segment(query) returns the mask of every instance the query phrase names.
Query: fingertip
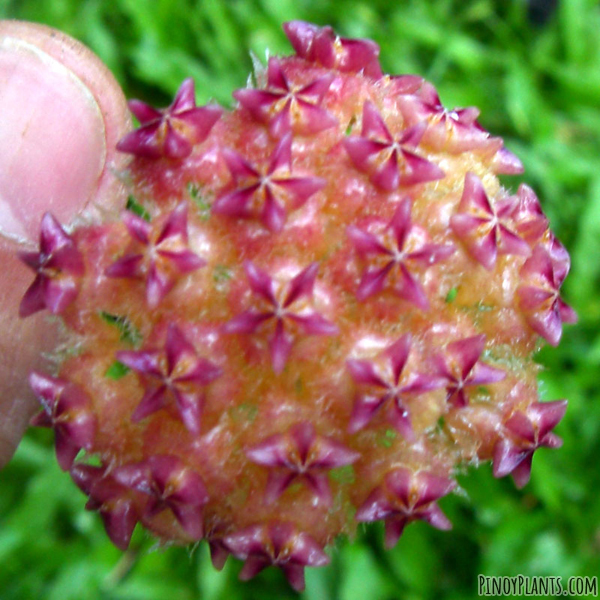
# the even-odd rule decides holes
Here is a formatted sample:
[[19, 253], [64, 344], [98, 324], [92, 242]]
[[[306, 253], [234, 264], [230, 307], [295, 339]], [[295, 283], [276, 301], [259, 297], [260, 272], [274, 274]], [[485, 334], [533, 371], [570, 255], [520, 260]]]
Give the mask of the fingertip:
[[100, 59], [79, 42], [60, 32], [42, 25], [15, 21], [0, 21], [0, 77], [3, 82], [0, 92], [3, 126], [0, 130], [0, 232], [16, 240], [36, 239], [40, 218], [48, 209], [63, 223], [69, 222], [81, 210], [110, 204], [123, 198], [124, 191], [114, 172], [123, 168], [127, 159], [115, 151], [116, 143], [127, 132], [130, 123], [125, 98], [117, 82]]
[[116, 142], [128, 131], [130, 123], [124, 95], [113, 76], [97, 57], [80, 43], [62, 33], [42, 25], [13, 21], [0, 21], [0, 112], [1, 116], [0, 141], [0, 302], [0, 468], [8, 462], [38, 405], [27, 383], [28, 375], [34, 368], [48, 371], [48, 365], [41, 355], [54, 347], [58, 329], [45, 313], [38, 313], [25, 319], [19, 319], [19, 303], [34, 275], [16, 256], [32, 240], [37, 244], [41, 217], [49, 210], [63, 224], [69, 223], [77, 213], [122, 204], [126, 192], [114, 173], [125, 167], [127, 157], [116, 152]]

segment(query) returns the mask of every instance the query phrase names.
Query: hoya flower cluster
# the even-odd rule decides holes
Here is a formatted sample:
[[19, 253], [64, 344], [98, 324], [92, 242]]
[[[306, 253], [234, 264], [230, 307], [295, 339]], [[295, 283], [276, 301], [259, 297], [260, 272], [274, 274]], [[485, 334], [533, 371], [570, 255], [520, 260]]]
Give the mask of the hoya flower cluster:
[[63, 317], [70, 347], [56, 374], [32, 373], [31, 384], [44, 408], [34, 423], [55, 428], [57, 461], [89, 498], [87, 508], [100, 513], [112, 542], [125, 549], [138, 522], [162, 540], [185, 544], [206, 539], [218, 569], [230, 555], [245, 561], [240, 577], [248, 580], [268, 565], [280, 566], [295, 590], [304, 588], [304, 567], [328, 564], [326, 549], [340, 533], [353, 534], [360, 523], [384, 520], [387, 546], [394, 546], [408, 523], [421, 519], [442, 530], [452, 526], [443, 512], [444, 497], [456, 487], [454, 476], [465, 465], [492, 461], [494, 476], [512, 475], [519, 488], [528, 482], [534, 450], [561, 445], [553, 430], [565, 412], [566, 401], [539, 401], [533, 355], [541, 338], [556, 346], [564, 324], [576, 319], [558, 293], [569, 269], [569, 255], [552, 233], [533, 190], [522, 184], [514, 195], [500, 186], [497, 175], [521, 173], [521, 162], [479, 124], [477, 108], [445, 109], [432, 85], [415, 75], [383, 75], [374, 42], [337, 37], [330, 28], [292, 21], [283, 26], [296, 55], [270, 59], [253, 86], [233, 93], [238, 105], [230, 113], [214, 105], [196, 107], [192, 80], [185, 80], [171, 106], [161, 111], [134, 100], [130, 105], [141, 126], [121, 140], [117, 148], [133, 156], [126, 175], [131, 193], [126, 208], [106, 221], [67, 230], [48, 213], [41, 222], [40, 251], [20, 254], [36, 275], [20, 306], [22, 317], [43, 309]]

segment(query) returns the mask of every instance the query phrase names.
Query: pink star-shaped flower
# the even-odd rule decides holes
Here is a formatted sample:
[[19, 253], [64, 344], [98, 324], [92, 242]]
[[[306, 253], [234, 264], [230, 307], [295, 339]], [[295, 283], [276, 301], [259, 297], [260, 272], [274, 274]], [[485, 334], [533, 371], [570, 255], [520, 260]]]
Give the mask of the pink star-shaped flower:
[[141, 251], [127, 254], [108, 267], [105, 272], [108, 277], [146, 279], [146, 300], [150, 308], [156, 308], [162, 300], [174, 286], [178, 277], [196, 270], [205, 265], [206, 261], [190, 250], [188, 246], [187, 215], [187, 203], [181, 202], [171, 213], [159, 231], [155, 226], [129, 211], [123, 211], [122, 218], [130, 235]]
[[[381, 292], [384, 288], [387, 279], [395, 270], [396, 282], [392, 289], [400, 296], [423, 310], [428, 310], [429, 302], [422, 286], [412, 272], [416, 268], [426, 269], [432, 265], [449, 257], [455, 250], [454, 246], [433, 244], [424, 242], [411, 221], [412, 204], [410, 198], [403, 198], [384, 232], [384, 236], [380, 237], [354, 226], [348, 227], [347, 232], [357, 251], [362, 258], [381, 263], [381, 266], [369, 267], [363, 274], [356, 294], [360, 302]], [[385, 240], [388, 232], [392, 240]]]
[[321, 106], [324, 98], [333, 80], [333, 75], [329, 74], [317, 78], [308, 84], [300, 86], [291, 85], [282, 68], [281, 61], [276, 58], [271, 58], [268, 65], [267, 82], [267, 89], [263, 90], [251, 89], [238, 90], [232, 94], [258, 121], [268, 123], [271, 134], [278, 138], [292, 131], [307, 135], [319, 132], [337, 125], [338, 121], [334, 116]]
[[186, 79], [180, 87], [172, 104], [164, 110], [158, 110], [138, 100], [131, 100], [128, 105], [131, 111], [140, 122], [141, 127], [123, 137], [116, 146], [119, 151], [153, 159], [164, 157], [172, 159], [183, 159], [190, 155], [194, 146], [205, 141], [211, 130], [222, 114], [222, 110], [218, 105], [196, 106], [194, 84], [193, 79]]
[[74, 464], [71, 470], [71, 475], [75, 483], [89, 498], [85, 508], [91, 511], [98, 511], [102, 518], [107, 534], [116, 547], [123, 551], [128, 548], [135, 526], [141, 517], [139, 507], [143, 500], [141, 494], [119, 483], [105, 468], [83, 464]]
[[408, 186], [440, 179], [444, 177], [444, 172], [436, 165], [414, 153], [426, 128], [424, 123], [405, 129], [397, 139], [392, 136], [379, 112], [372, 102], [366, 101], [363, 106], [362, 128], [361, 135], [344, 138], [344, 146], [352, 162], [358, 170], [368, 174], [372, 183], [385, 191], [394, 191], [400, 186]]
[[18, 252], [18, 257], [30, 268], [36, 273], [35, 279], [22, 298], [19, 309], [19, 317], [26, 317], [36, 312], [46, 308], [54, 314], [61, 314], [77, 295], [79, 287], [78, 280], [84, 273], [84, 261], [73, 240], [50, 213], [45, 213], [41, 221], [40, 240], [40, 252], [32, 252], [24, 251]]
[[223, 543], [236, 558], [246, 561], [239, 575], [240, 580], [245, 581], [254, 577], [265, 568], [271, 565], [277, 566], [282, 570], [292, 587], [299, 592], [305, 588], [304, 571], [305, 566], [323, 566], [329, 563], [330, 559], [324, 552], [321, 546], [309, 535], [303, 532], [299, 532], [296, 526], [289, 522], [271, 521], [267, 523], [254, 525], [224, 537]]
[[453, 526], [437, 505], [437, 500], [446, 495], [456, 487], [455, 482], [447, 478], [423, 471], [415, 473], [406, 468], [398, 468], [386, 473], [383, 484], [373, 490], [356, 514], [357, 522], [369, 522], [385, 519], [385, 544], [388, 549], [395, 546], [407, 524], [416, 520], [424, 520], [434, 527], [441, 530], [449, 530]]
[[191, 433], [196, 434], [200, 431], [202, 407], [204, 400], [204, 388], [221, 375], [223, 370], [206, 359], [199, 357], [194, 347], [184, 336], [180, 329], [175, 324], [169, 324], [164, 350], [120, 351], [116, 353], [117, 360], [141, 374], [147, 390], [132, 416], [132, 420], [136, 423], [166, 406], [169, 397], [173, 397], [182, 422]]
[[283, 229], [289, 212], [297, 209], [304, 205], [307, 200], [326, 185], [326, 180], [318, 177], [292, 177], [292, 134], [287, 132], [278, 143], [271, 156], [266, 172], [254, 167], [236, 152], [230, 149], [224, 149], [222, 153], [233, 179], [234, 189], [223, 194], [213, 203], [212, 212], [238, 218], [259, 218], [265, 227], [275, 233]]
[[269, 477], [265, 492], [266, 502], [273, 503], [294, 481], [301, 480], [309, 486], [319, 500], [327, 505], [331, 505], [331, 494], [327, 472], [331, 469], [351, 464], [360, 458], [360, 454], [347, 448], [342, 444], [330, 438], [316, 434], [314, 426], [310, 423], [304, 422], [292, 426], [287, 432], [273, 435], [262, 442], [246, 450], [247, 457], [254, 463], [269, 467]]
[[514, 216], [519, 207], [516, 197], [509, 197], [498, 200], [492, 205], [483, 187], [481, 180], [473, 173], [468, 172], [465, 177], [464, 189], [456, 214], [451, 217], [450, 226], [455, 234], [465, 246], [470, 254], [488, 270], [495, 268], [498, 254], [510, 254], [528, 256], [532, 253], [527, 242], [518, 235]]
[[539, 447], [557, 448], [562, 445], [562, 440], [551, 431], [562, 419], [566, 411], [567, 400], [542, 403], [538, 402], [532, 404], [524, 411], [516, 411], [505, 423], [506, 436], [499, 440], [494, 447], [493, 462], [493, 475], [498, 478], [511, 474], [518, 488], [524, 487], [528, 482], [530, 477], [533, 454]]
[[95, 438], [97, 423], [92, 407], [91, 400], [81, 389], [67, 381], [34, 372], [29, 377], [30, 386], [40, 402], [44, 410], [32, 419], [31, 424], [35, 426], [50, 427], [54, 429], [56, 454], [58, 462], [61, 468], [66, 471], [70, 469], [76, 456], [82, 448], [88, 450], [92, 448]]
[[293, 47], [299, 57], [311, 62], [316, 62], [327, 68], [333, 68], [342, 72], [355, 73], [362, 73], [377, 80], [382, 77], [382, 72], [379, 62], [379, 47], [374, 41], [363, 39], [351, 39], [338, 37], [330, 26], [321, 27], [302, 21], [291, 21], [282, 25], [285, 33]]
[[378, 411], [386, 404], [390, 407], [389, 418], [393, 425], [405, 438], [413, 439], [414, 435], [408, 409], [405, 404], [406, 396], [423, 393], [440, 387], [440, 380], [423, 375], [416, 375], [401, 385], [404, 370], [410, 354], [411, 338], [410, 334], [406, 334], [391, 344], [382, 352], [382, 356], [391, 368], [390, 373], [391, 377], [382, 377], [374, 363], [369, 361], [352, 359], [347, 361], [347, 366], [356, 384], [370, 391], [359, 394], [356, 398], [348, 429], [350, 433], [354, 433], [365, 427], [373, 418]]
[[460, 108], [449, 110], [444, 107], [434, 86], [425, 81], [418, 93], [398, 97], [399, 107], [408, 124], [413, 125], [424, 122], [428, 125], [423, 137], [423, 141], [437, 151], [448, 151], [454, 153], [459, 153], [480, 148], [499, 148], [503, 142], [498, 138], [493, 138], [476, 122], [480, 112], [476, 107]]
[[[244, 265], [252, 293], [260, 298], [263, 304], [267, 304], [266, 310], [247, 310], [225, 324], [224, 331], [230, 334], [254, 334], [260, 325], [271, 319], [275, 319], [275, 332], [269, 343], [273, 369], [277, 374], [282, 372], [289, 358], [293, 342], [285, 324], [297, 325], [306, 335], [337, 335], [338, 327], [310, 308], [310, 302], [314, 293], [314, 286], [318, 269], [318, 263], [313, 263], [296, 275], [289, 283], [283, 301], [277, 300], [273, 279], [265, 273], [248, 260]], [[299, 309], [295, 311], [291, 309], [294, 305]]]
[[562, 246], [552, 239], [546, 248], [542, 243], [535, 247], [531, 256], [524, 264], [520, 273], [524, 283], [517, 289], [520, 307], [530, 327], [554, 346], [558, 345], [562, 334], [562, 323], [577, 323], [577, 317], [576, 312], [559, 297], [559, 289], [569, 270], [569, 262], [568, 255]]
[[188, 467], [178, 457], [166, 455], [154, 455], [139, 463], [124, 465], [115, 469], [112, 475], [117, 482], [128, 488], [136, 490], [149, 497], [141, 514], [141, 520], [147, 521], [164, 510], [170, 509], [185, 532], [193, 539], [197, 540], [203, 538], [203, 523], [202, 510], [209, 498], [202, 479], [197, 473]]
[[506, 377], [505, 371], [491, 366], [478, 360], [485, 348], [486, 337], [482, 334], [449, 343], [446, 347], [445, 356], [438, 354], [432, 358], [436, 369], [435, 375], [445, 381], [445, 385], [447, 392], [447, 403], [457, 407], [465, 407], [468, 403], [467, 388], [481, 386], [498, 382]]

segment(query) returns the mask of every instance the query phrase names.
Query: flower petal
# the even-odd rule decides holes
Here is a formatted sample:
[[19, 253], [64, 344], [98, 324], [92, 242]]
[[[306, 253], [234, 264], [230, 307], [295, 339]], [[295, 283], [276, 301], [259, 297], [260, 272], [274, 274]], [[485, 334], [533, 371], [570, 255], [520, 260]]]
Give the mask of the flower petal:
[[123, 278], [136, 278], [142, 276], [141, 267], [143, 259], [143, 254], [138, 254], [134, 255], [127, 255], [116, 261], [105, 270], [105, 275], [108, 277]]
[[528, 411], [536, 419], [538, 427], [538, 435], [540, 440], [546, 436], [561, 421], [565, 414], [567, 407], [567, 400], [558, 400], [560, 401], [542, 402], [538, 402], [531, 405]]
[[360, 137], [348, 137], [343, 140], [344, 147], [355, 167], [362, 172], [368, 172], [371, 170], [374, 158], [388, 147], [388, 144]]
[[371, 492], [365, 501], [359, 508], [355, 515], [356, 522], [371, 522], [386, 518], [393, 513], [394, 509], [389, 499], [381, 487], [377, 487], [373, 492]]
[[414, 276], [410, 272], [404, 264], [400, 264], [399, 269], [398, 284], [395, 290], [398, 295], [407, 301], [410, 302], [422, 310], [425, 311], [429, 310], [430, 305], [422, 286]]
[[388, 419], [390, 423], [406, 440], [412, 441], [416, 438], [413, 429], [409, 411], [405, 407], [401, 405], [397, 396], [390, 405], [388, 413]]
[[404, 530], [409, 521], [405, 516], [399, 515], [397, 516], [393, 516], [385, 520], [385, 535], [384, 544], [386, 549], [390, 550], [395, 547], [403, 533]]
[[339, 332], [339, 328], [334, 324], [317, 313], [288, 314], [287, 317], [302, 327], [302, 328], [307, 335], [337, 335]]
[[66, 276], [64, 277], [57, 277], [46, 280], [46, 285], [44, 291], [44, 303], [49, 311], [54, 315], [61, 314], [77, 296], [79, 289], [76, 281], [70, 277]]
[[361, 136], [365, 138], [373, 138], [391, 143], [393, 139], [379, 111], [371, 101], [367, 100], [363, 105], [362, 126]]
[[386, 400], [386, 396], [379, 396], [363, 395], [357, 397], [355, 401], [352, 414], [348, 426], [348, 433], [353, 434], [364, 428], [374, 417], [376, 412], [382, 407]]
[[237, 152], [228, 148], [221, 149], [221, 155], [224, 159], [234, 181], [238, 181], [244, 179], [255, 179], [260, 178], [260, 173]]
[[393, 215], [388, 227], [392, 230], [399, 251], [403, 250], [407, 238], [412, 226], [411, 218], [412, 202], [409, 197], [405, 197], [399, 204]]
[[297, 479], [298, 475], [297, 473], [290, 470], [280, 471], [270, 470], [268, 480], [265, 488], [264, 497], [266, 504], [272, 504], [277, 501], [289, 486]]
[[271, 175], [280, 170], [282, 170], [288, 173], [292, 170], [291, 152], [292, 148], [292, 133], [288, 131], [277, 144], [272, 153], [267, 173]]
[[364, 301], [370, 297], [379, 293], [383, 290], [387, 276], [395, 264], [390, 261], [387, 265], [380, 269], [372, 270], [367, 270], [363, 275], [356, 293], [356, 296], [359, 301]]
[[204, 397], [202, 393], [185, 392], [176, 388], [173, 391], [176, 401], [179, 414], [183, 423], [190, 433], [196, 435], [200, 433], [202, 411], [204, 403]]
[[313, 294], [314, 286], [319, 266], [317, 262], [313, 262], [294, 277], [291, 281], [283, 305], [285, 309], [301, 298], [310, 298]]
[[398, 164], [398, 154], [396, 150], [392, 150], [388, 157], [375, 170], [371, 175], [371, 180], [374, 185], [386, 191], [393, 191], [397, 189], [400, 184], [401, 176]]
[[325, 109], [298, 98], [297, 103], [298, 110], [294, 114], [295, 118], [293, 126], [296, 130], [305, 135], [311, 135], [338, 126], [338, 119], [331, 113]]
[[275, 198], [271, 191], [270, 186], [267, 186], [265, 190], [265, 201], [261, 213], [260, 218], [265, 227], [271, 231], [277, 233], [283, 230], [287, 218], [287, 214], [284, 208]]
[[183, 249], [179, 251], [172, 251], [158, 250], [157, 253], [175, 267], [179, 273], [184, 274], [192, 272], [206, 265], [207, 262], [189, 249]]
[[222, 329], [224, 333], [231, 334], [253, 334], [261, 324], [267, 320], [273, 317], [273, 313], [261, 313], [249, 311], [245, 311], [224, 324]]
[[385, 350], [385, 354], [390, 360], [392, 367], [394, 380], [394, 384], [398, 385], [404, 368], [408, 359], [411, 347], [412, 339], [410, 334], [405, 334], [392, 344]]
[[449, 343], [446, 348], [448, 354], [458, 367], [463, 380], [467, 379], [482, 353], [486, 342], [486, 336], [482, 333], [481, 335], [473, 336]]
[[[187, 242], [188, 237], [187, 228], [187, 215], [188, 207], [187, 202], [183, 201], [178, 204], [174, 210], [170, 213], [157, 238], [155, 244], [158, 246], [168, 239], [173, 237], [180, 238], [183, 242]], [[150, 225], [142, 220], [146, 225]]]
[[282, 321], [278, 319], [276, 326], [274, 335], [269, 344], [273, 370], [276, 374], [280, 374], [285, 367], [291, 352], [292, 342], [286, 334], [284, 330], [284, 326]]
[[371, 254], [376, 254], [391, 255], [392, 253], [381, 243], [377, 237], [354, 226], [349, 226], [346, 231], [356, 250], [363, 258]]
[[134, 411], [131, 418], [132, 422], [136, 423], [144, 419], [155, 412], [163, 408], [166, 402], [166, 386], [162, 385], [160, 387], [146, 391], [142, 399]]
[[251, 113], [253, 117], [259, 121], [264, 122], [269, 121], [270, 115], [270, 110], [276, 102], [285, 97], [283, 92], [275, 92], [267, 90], [253, 89], [240, 89], [233, 92], [233, 97], [247, 110]]
[[283, 179], [273, 179], [273, 183], [284, 190], [290, 196], [292, 206], [295, 210], [300, 207], [312, 196], [323, 188], [328, 183], [326, 179], [318, 177], [290, 177]]
[[128, 108], [140, 122], [143, 125], [153, 121], [161, 119], [162, 115], [160, 111], [139, 100], [133, 99], [128, 102]]
[[253, 462], [260, 465], [270, 467], [284, 467], [289, 465], [288, 458], [290, 451], [289, 440], [282, 434], [275, 434], [262, 442], [245, 450], [246, 456]]
[[22, 318], [26, 317], [46, 308], [46, 288], [48, 280], [44, 276], [38, 275], [29, 287], [21, 300], [19, 308], [19, 316]]
[[275, 307], [277, 307], [278, 303], [275, 297], [274, 290], [273, 281], [269, 275], [264, 271], [255, 266], [251, 261], [245, 261], [244, 266], [252, 292], [262, 298]]
[[499, 478], [503, 477], [509, 474], [523, 461], [528, 452], [518, 448], [507, 439], [502, 439], [494, 445], [493, 464], [493, 473], [494, 477]]
[[214, 214], [222, 214], [231, 217], [247, 218], [252, 215], [249, 206], [255, 194], [259, 188], [259, 184], [254, 184], [242, 189], [237, 189], [216, 199], [211, 209]]
[[388, 385], [377, 373], [374, 365], [370, 361], [351, 359], [346, 361], [347, 367], [356, 383], [360, 384], [369, 385], [385, 389], [387, 389]]
[[403, 171], [400, 178], [400, 184], [404, 186], [415, 185], [445, 178], [445, 173], [440, 167], [416, 154], [403, 149], [401, 153], [403, 161]]

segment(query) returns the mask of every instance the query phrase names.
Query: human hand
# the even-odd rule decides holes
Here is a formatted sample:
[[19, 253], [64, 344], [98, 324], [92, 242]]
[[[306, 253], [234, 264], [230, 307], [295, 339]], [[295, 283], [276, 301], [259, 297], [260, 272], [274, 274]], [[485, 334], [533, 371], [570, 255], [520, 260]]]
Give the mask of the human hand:
[[68, 224], [75, 216], [121, 200], [124, 192], [113, 172], [122, 166], [124, 158], [115, 152], [116, 141], [128, 130], [129, 120], [126, 103], [120, 87], [103, 63], [82, 44], [60, 32], [41, 25], [16, 21], [0, 21], [0, 332], [0, 468], [10, 459], [37, 405], [27, 383], [28, 372], [42, 366], [41, 353], [54, 347], [58, 328], [44, 314], [38, 313], [24, 320], [18, 319], [19, 302], [33, 278], [33, 273], [15, 256], [18, 250], [37, 249], [40, 219], [48, 210], [63, 224]]

